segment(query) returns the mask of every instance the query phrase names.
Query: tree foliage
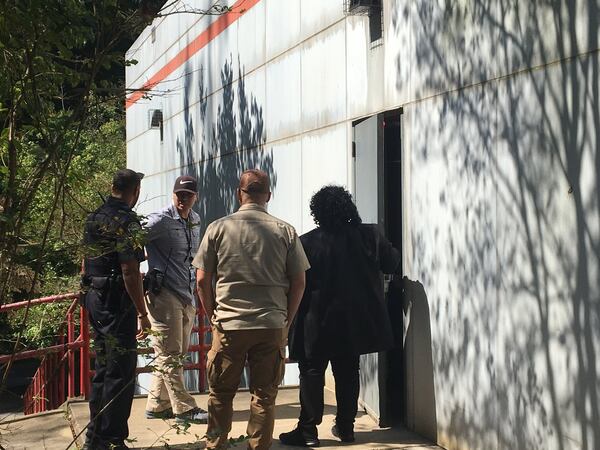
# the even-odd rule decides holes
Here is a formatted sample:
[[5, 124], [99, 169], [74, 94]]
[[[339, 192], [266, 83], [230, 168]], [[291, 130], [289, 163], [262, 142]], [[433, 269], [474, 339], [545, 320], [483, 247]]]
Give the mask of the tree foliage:
[[[37, 289], [37, 281], [43, 270], [68, 271], [64, 259], [60, 257], [72, 242], [60, 239], [72, 233], [70, 219], [82, 215], [75, 210], [91, 206], [88, 200], [90, 191], [96, 187], [94, 171], [112, 169], [105, 152], [116, 151], [115, 162], [123, 165], [123, 143], [108, 143], [98, 136], [117, 132], [122, 117], [117, 116], [120, 108], [100, 106], [111, 97], [122, 100], [124, 96], [123, 75], [124, 51], [152, 17], [150, 10], [152, 2], [137, 1], [24, 0], [0, 2], [0, 63], [3, 72], [0, 78], [0, 242], [0, 302], [9, 302], [21, 295], [28, 296]], [[108, 118], [114, 122], [96, 128]], [[100, 148], [103, 143], [109, 148]]]
[[[117, 169], [125, 166], [124, 121], [121, 104], [106, 102], [93, 106], [87, 127], [82, 130], [78, 149], [64, 180], [64, 184], [49, 231], [46, 246], [41, 248], [39, 240], [40, 231], [45, 227], [49, 211], [55, 200], [56, 186], [59, 180], [51, 175], [42, 181], [39, 192], [29, 206], [21, 237], [28, 242], [20, 246], [13, 260], [14, 272], [11, 289], [11, 298], [16, 300], [25, 298], [32, 284], [35, 268], [41, 267], [35, 291], [36, 296], [76, 291], [78, 287], [78, 274], [83, 251], [80, 243], [84, 220], [89, 212], [95, 209], [102, 201], [101, 194], [109, 191], [112, 175]], [[27, 325], [22, 334], [21, 344], [18, 350], [33, 348], [54, 344], [58, 325], [64, 318], [68, 303], [32, 307]], [[0, 339], [0, 354], [9, 352], [17, 337], [24, 316], [22, 310], [8, 313], [5, 331]], [[30, 160], [22, 164], [22, 170], [32, 170]], [[39, 257], [42, 264], [36, 264]]]
[[[122, 0], [0, 0], [0, 304], [73, 289], [81, 257], [80, 239], [83, 219], [101, 202], [98, 192], [107, 192], [113, 171], [125, 165], [124, 112], [125, 87], [124, 82], [125, 51], [148, 23], [159, 13], [162, 1]], [[26, 327], [30, 309], [1, 319], [17, 332], [2, 335], [18, 351], [21, 335], [33, 345], [43, 343], [45, 330]], [[43, 310], [32, 312], [33, 322], [42, 323]]]

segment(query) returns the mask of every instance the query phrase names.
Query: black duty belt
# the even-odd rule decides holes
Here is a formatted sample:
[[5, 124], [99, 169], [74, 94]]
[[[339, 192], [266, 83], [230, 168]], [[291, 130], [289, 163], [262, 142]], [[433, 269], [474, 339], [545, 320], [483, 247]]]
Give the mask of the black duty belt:
[[112, 286], [121, 285], [123, 284], [123, 278], [121, 274], [112, 274], [107, 276], [85, 275], [83, 278], [83, 284], [100, 290], [108, 288], [112, 285]]

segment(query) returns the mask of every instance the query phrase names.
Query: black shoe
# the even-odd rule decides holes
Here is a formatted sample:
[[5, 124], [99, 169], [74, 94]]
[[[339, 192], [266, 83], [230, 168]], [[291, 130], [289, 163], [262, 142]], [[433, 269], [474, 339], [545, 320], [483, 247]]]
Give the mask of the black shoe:
[[106, 450], [131, 450], [130, 447], [126, 446], [123, 442], [122, 444], [109, 444], [107, 448], [106, 446]]
[[130, 447], [128, 447], [123, 443], [93, 443], [86, 441], [81, 450], [130, 450]]
[[169, 408], [162, 411], [157, 412], [148, 410], [145, 411], [145, 418], [148, 419], [172, 419], [174, 416], [172, 408]]
[[347, 443], [351, 443], [355, 441], [354, 433], [352, 430], [348, 431], [340, 432], [340, 431], [337, 426], [338, 425], [334, 425], [331, 430], [332, 434], [336, 437], [340, 439], [341, 442]]
[[286, 433], [280, 433], [279, 438], [281, 444], [285, 445], [305, 447], [320, 447], [320, 442], [316, 436], [312, 437], [303, 435], [305, 434], [298, 428]]
[[96, 438], [91, 438], [87, 436], [86, 437], [85, 442], [81, 450], [95, 450], [99, 447], [98, 446]]
[[208, 418], [208, 412], [200, 408], [196, 407], [184, 413], [175, 415], [175, 422], [180, 425], [183, 425], [191, 423], [196, 424], [207, 424]]

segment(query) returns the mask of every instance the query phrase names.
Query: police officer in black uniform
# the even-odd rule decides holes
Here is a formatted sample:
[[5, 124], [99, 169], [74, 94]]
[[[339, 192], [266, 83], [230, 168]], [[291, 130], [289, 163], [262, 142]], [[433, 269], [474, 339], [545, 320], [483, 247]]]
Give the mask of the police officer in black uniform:
[[142, 280], [139, 270], [139, 264], [144, 258], [140, 221], [132, 209], [139, 197], [141, 180], [144, 175], [129, 169], [123, 169], [116, 172], [113, 179], [111, 196], [94, 212], [88, 216], [85, 226], [84, 241], [86, 252], [83, 269], [84, 303], [89, 313], [90, 323], [95, 332], [94, 340], [96, 353], [95, 368], [89, 404], [90, 408], [90, 423], [87, 430], [85, 450], [127, 449], [124, 442], [128, 435], [128, 422], [134, 393], [136, 361], [136, 338], [143, 338], [146, 330], [151, 328], [144, 302]]

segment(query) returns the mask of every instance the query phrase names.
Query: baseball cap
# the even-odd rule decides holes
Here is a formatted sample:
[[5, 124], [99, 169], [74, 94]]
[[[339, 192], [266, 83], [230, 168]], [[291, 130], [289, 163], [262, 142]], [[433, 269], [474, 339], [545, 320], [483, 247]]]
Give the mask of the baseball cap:
[[113, 188], [118, 191], [121, 192], [125, 191], [134, 187], [145, 177], [143, 173], [134, 171], [126, 168], [127, 169], [121, 169], [116, 172], [113, 177], [112, 184]]
[[197, 180], [193, 177], [186, 175], [184, 175], [177, 178], [174, 185], [173, 191], [174, 193], [181, 192], [197, 193]]

